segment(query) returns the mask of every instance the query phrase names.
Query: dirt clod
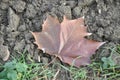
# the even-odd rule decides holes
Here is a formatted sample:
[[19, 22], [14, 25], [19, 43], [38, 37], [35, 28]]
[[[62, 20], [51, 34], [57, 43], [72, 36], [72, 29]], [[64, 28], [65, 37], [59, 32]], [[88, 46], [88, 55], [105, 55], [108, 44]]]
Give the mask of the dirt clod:
[[32, 4], [28, 4], [27, 7], [25, 14], [26, 17], [31, 18], [35, 17], [36, 13], [37, 13], [34, 6]]
[[12, 9], [13, 8], [9, 8], [8, 17], [8, 24], [9, 24], [7, 29], [8, 31], [9, 32], [16, 31], [18, 27], [20, 19], [20, 17], [16, 14], [15, 13]]
[[24, 8], [25, 10], [26, 3], [24, 1], [20, 0], [16, 0], [15, 2], [14, 0], [13, 7], [17, 12], [23, 12]]
[[19, 52], [23, 50], [25, 46], [25, 40], [21, 40], [20, 42], [16, 42], [15, 45], [14, 50], [20, 51]]

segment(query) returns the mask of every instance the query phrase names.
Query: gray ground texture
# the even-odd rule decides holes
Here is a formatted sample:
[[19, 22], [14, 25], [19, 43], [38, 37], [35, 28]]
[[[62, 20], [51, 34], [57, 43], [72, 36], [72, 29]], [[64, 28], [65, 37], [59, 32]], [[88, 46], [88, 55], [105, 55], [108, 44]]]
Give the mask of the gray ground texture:
[[[22, 51], [26, 49], [31, 56], [34, 60], [39, 61], [44, 63], [48, 63], [51, 58], [48, 58], [51, 56], [46, 56], [42, 54], [41, 54], [40, 50], [38, 50], [36, 45], [32, 42], [34, 42], [34, 39], [30, 31], [35, 31], [39, 32], [41, 31], [43, 22], [46, 18], [47, 14], [60, 18], [59, 19], [61, 22], [63, 18], [63, 15], [65, 15], [70, 19], [75, 19], [84, 16], [85, 18], [85, 25], [89, 26], [88, 27], [88, 32], [90, 32], [94, 34], [87, 38], [99, 41], [105, 41], [106, 43], [105, 45], [100, 48], [97, 52], [99, 54], [99, 56], [99, 57], [108, 55], [109, 53], [110, 52], [106, 49], [104, 48], [109, 47], [113, 47], [117, 44], [120, 44], [120, 0], [0, 0], [0, 57], [1, 61], [6, 61], [9, 57], [9, 55], [14, 55], [21, 54]], [[104, 54], [100, 54], [102, 51], [104, 51]], [[65, 71], [61, 72], [61, 73], [65, 73]], [[15, 52], [16, 50], [17, 52], [17, 53]]]

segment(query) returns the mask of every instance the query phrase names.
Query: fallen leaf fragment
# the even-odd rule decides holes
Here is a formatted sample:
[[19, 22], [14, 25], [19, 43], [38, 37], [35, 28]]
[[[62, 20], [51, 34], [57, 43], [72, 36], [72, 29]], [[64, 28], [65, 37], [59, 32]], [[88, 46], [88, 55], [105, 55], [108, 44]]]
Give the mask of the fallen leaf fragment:
[[83, 37], [88, 36], [92, 34], [87, 32], [87, 28], [88, 27], [84, 26], [84, 18], [80, 18], [72, 20], [69, 20], [64, 16], [63, 22], [61, 23], [59, 23], [58, 19], [50, 16], [48, 16], [46, 20], [42, 26], [43, 26], [42, 32], [32, 32], [33, 35], [35, 39], [35, 44], [37, 44], [39, 49], [45, 50], [45, 52], [51, 55], [57, 56], [62, 61], [69, 64], [74, 66], [79, 67], [82, 65], [86, 65], [90, 64], [90, 58], [100, 46], [104, 44], [106, 42], [98, 42], [93, 40], [89, 40]]
[[4, 59], [3, 60], [3, 61], [7, 61], [10, 55], [9, 51], [7, 46], [1, 45], [0, 46], [0, 58]]
[[3, 44], [4, 42], [3, 37], [0, 33], [0, 59], [4, 60], [2, 61], [7, 61], [10, 55], [10, 53], [8, 49], [8, 46], [4, 46]]

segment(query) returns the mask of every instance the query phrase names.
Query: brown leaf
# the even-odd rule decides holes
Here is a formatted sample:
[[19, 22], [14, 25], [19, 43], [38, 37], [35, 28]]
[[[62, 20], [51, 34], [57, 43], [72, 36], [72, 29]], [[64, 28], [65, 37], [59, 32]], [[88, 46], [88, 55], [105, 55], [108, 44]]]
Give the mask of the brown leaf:
[[104, 44], [104, 42], [99, 42], [91, 40], [87, 40], [87, 39], [83, 37], [88, 36], [92, 34], [87, 32], [87, 28], [88, 27], [84, 26], [84, 20], [83, 18], [79, 18], [74, 20], [68, 20], [64, 15], [64, 19], [62, 23], [60, 24], [57, 18], [54, 18], [50, 16], [49, 15], [43, 25], [43, 29], [42, 32], [32, 32], [33, 35], [36, 41], [35, 42], [38, 46], [39, 49], [45, 49], [46, 53], [51, 54], [49, 55], [54, 55], [60, 58], [60, 60], [71, 65], [78, 67], [82, 65], [88, 65], [90, 62], [90, 58], [100, 46]]

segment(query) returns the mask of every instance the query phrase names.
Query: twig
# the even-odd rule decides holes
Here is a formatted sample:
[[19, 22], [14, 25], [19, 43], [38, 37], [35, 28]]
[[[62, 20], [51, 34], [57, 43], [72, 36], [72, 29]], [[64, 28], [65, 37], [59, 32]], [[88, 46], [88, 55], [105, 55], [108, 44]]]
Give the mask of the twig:
[[45, 66], [45, 68], [49, 66], [50, 64], [54, 62], [54, 61], [57, 57], [54, 58], [54, 59]]
[[59, 75], [60, 70], [59, 68], [52, 80], [56, 80], [58, 73]]

